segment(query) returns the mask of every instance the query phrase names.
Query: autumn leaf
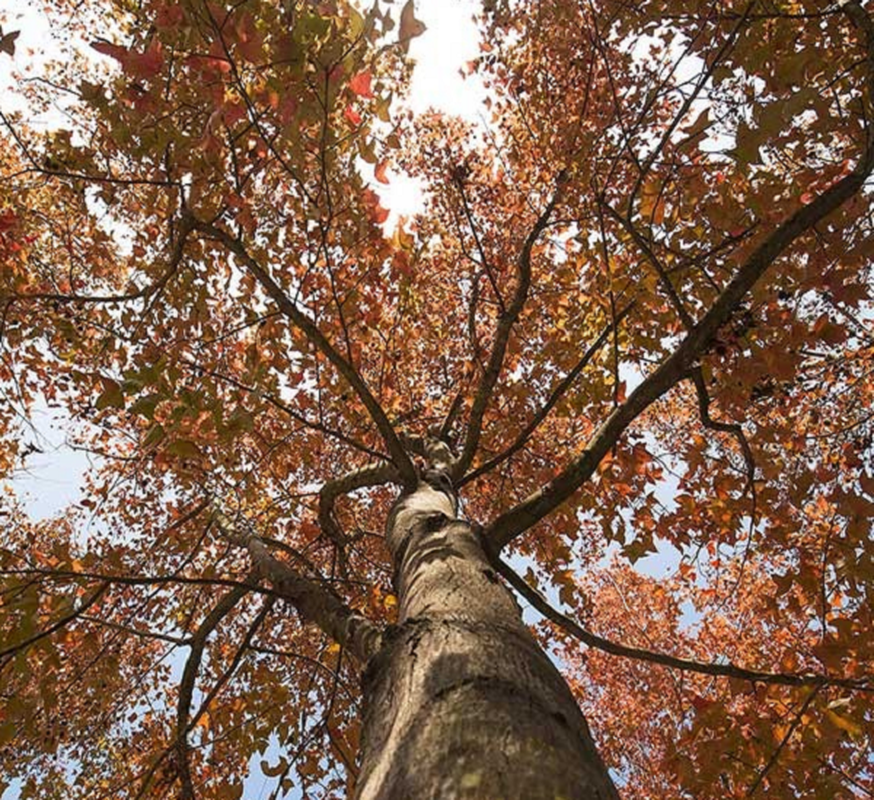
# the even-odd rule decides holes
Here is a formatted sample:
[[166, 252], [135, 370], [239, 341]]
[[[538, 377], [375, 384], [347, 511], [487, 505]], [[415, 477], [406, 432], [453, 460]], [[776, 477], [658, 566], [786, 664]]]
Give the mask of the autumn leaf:
[[364, 71], [356, 74], [349, 82], [349, 88], [355, 94], [363, 98], [373, 98], [373, 94], [371, 86], [372, 75], [370, 71]]
[[128, 61], [129, 51], [125, 48], [119, 45], [114, 44], [106, 40], [97, 40], [91, 43], [91, 48], [100, 53], [118, 61], [123, 65]]
[[6, 210], [0, 213], [0, 233], [5, 233], [14, 228], [18, 224], [19, 218], [14, 212]]
[[96, 409], [118, 408], [119, 409], [124, 408], [125, 403], [124, 396], [121, 385], [112, 379], [106, 378], [101, 379], [103, 390], [95, 402]]
[[412, 39], [421, 35], [425, 32], [426, 26], [419, 20], [415, 18], [415, 7], [414, 0], [407, 0], [402, 10], [400, 18], [399, 37], [399, 41], [405, 53], [408, 50], [409, 44]]
[[[52, 58], [24, 52], [16, 33], [0, 33], [1, 52], [16, 58], [0, 133], [0, 388], [0, 776], [28, 797], [233, 798], [262, 795], [440, 797], [459, 785], [480, 796], [577, 797], [581, 791], [631, 800], [850, 797], [870, 787], [872, 649], [874, 372], [871, 267], [874, 257], [872, 98], [874, 15], [861, 0], [821, 8], [811, 0], [739, 8], [726, 4], [560, 0], [484, 2], [472, 23], [462, 4], [444, 3], [447, 51], [479, 36], [479, 52], [463, 56], [479, 112], [454, 116], [449, 79], [422, 83], [408, 43], [425, 30], [412, 1], [361, 6], [348, 0], [52, 4]], [[385, 227], [408, 200], [383, 187], [413, 186], [417, 210]]]
[[344, 116], [350, 124], [357, 127], [362, 123], [362, 119], [359, 113], [354, 109], [350, 106], [346, 106], [344, 112]]
[[0, 53], [5, 53], [13, 57], [15, 53], [15, 42], [20, 35], [20, 31], [11, 31], [4, 34], [0, 26]]
[[826, 709], [826, 715], [833, 724], [837, 727], [854, 737], [863, 735], [863, 728], [859, 725], [846, 717], [839, 714], [831, 709]]
[[169, 444], [167, 448], [168, 452], [183, 459], [197, 460], [202, 458], [203, 454], [197, 444], [189, 440], [181, 439], [177, 439]]

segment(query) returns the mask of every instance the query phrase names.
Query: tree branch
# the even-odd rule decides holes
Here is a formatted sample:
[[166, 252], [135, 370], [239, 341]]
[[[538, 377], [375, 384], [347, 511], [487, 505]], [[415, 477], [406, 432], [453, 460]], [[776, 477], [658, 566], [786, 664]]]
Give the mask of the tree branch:
[[241, 241], [215, 225], [198, 221], [194, 225], [199, 230], [217, 239], [246, 266], [281, 310], [304, 334], [311, 343], [328, 359], [351, 386], [367, 410], [383, 439], [405, 489], [412, 490], [417, 484], [416, 470], [386, 414], [358, 372], [334, 347], [309, 316], [302, 312], [261, 264], [251, 256]]
[[519, 434], [511, 445], [501, 453], [464, 476], [458, 483], [458, 488], [487, 473], [522, 449], [535, 431], [579, 376], [607, 339], [634, 306], [632, 302], [619, 312], [615, 321], [609, 324], [589, 347], [580, 360], [554, 388], [543, 406]]
[[544, 617], [575, 638], [588, 646], [614, 655], [657, 664], [670, 668], [714, 676], [738, 679], [756, 683], [792, 686], [835, 686], [863, 692], [874, 692], [874, 686], [869, 678], [855, 679], [838, 678], [826, 675], [808, 674], [791, 674], [771, 673], [747, 669], [730, 664], [704, 663], [620, 644], [594, 634], [552, 606], [539, 591], [531, 586], [498, 556], [492, 555], [490, 559], [497, 572]]
[[16, 643], [0, 649], [0, 659], [21, 651], [56, 632], [75, 620], [83, 616], [87, 610], [97, 603], [109, 588], [110, 582], [105, 582], [95, 590], [89, 598], [83, 602], [80, 607], [62, 617], [46, 629], [35, 634], [21, 642]]
[[[669, 357], [630, 394], [626, 401], [612, 412], [593, 435], [584, 451], [553, 479], [516, 506], [499, 516], [485, 531], [485, 543], [495, 553], [551, 512], [576, 492], [593, 474], [603, 458], [612, 448], [629, 425], [652, 404], [686, 376], [746, 295], [772, 265], [798, 238], [860, 191], [874, 168], [874, 136], [869, 129], [865, 148], [855, 169], [795, 212], [760, 243], [721, 292], [710, 308]], [[869, 68], [868, 104], [874, 108], [874, 24], [856, 0], [852, 0], [843, 7], [865, 34]]]
[[[181, 797], [185, 800], [194, 800], [194, 790], [189, 766], [187, 736], [190, 727], [188, 721], [195, 683], [208, 637], [249, 591], [250, 586], [236, 586], [224, 594], [201, 623], [190, 641], [190, 650], [180, 683], [177, 707], [176, 738], [177, 765], [178, 774], [181, 784]], [[255, 572], [250, 574], [250, 580], [254, 581]]]
[[321, 528], [330, 539], [341, 548], [348, 542], [334, 515], [334, 504], [339, 497], [361, 488], [380, 485], [397, 480], [397, 471], [393, 465], [387, 462], [380, 462], [362, 467], [324, 484], [319, 492], [318, 520]]
[[382, 635], [379, 627], [365, 617], [352, 611], [337, 595], [314, 580], [300, 574], [287, 564], [275, 558], [255, 532], [248, 528], [242, 531], [222, 512], [216, 508], [213, 517], [223, 535], [232, 543], [247, 547], [257, 576], [269, 582], [278, 596], [288, 601], [296, 608], [303, 620], [313, 623], [364, 664], [380, 649]]
[[137, 291], [110, 295], [83, 295], [48, 292], [20, 293], [5, 295], [1, 298], [10, 304], [18, 302], [41, 301], [50, 301], [61, 304], [94, 305], [122, 303], [142, 299], [147, 300], [160, 293], [178, 271], [184, 255], [184, 249], [188, 236], [193, 228], [192, 220], [184, 214], [179, 221], [177, 234], [167, 268], [161, 276], [154, 282]]
[[631, 221], [619, 214], [614, 208], [601, 198], [601, 204], [608, 212], [626, 231], [630, 235], [646, 258], [654, 268], [664, 290], [675, 309], [686, 330], [691, 331], [694, 327], [694, 321], [685, 307], [664, 266], [646, 239]]
[[752, 797], [770, 770], [773, 768], [786, 745], [793, 735], [808, 708], [819, 692], [821, 687], [816, 687], [808, 696], [795, 716], [787, 731], [769, 760], [757, 776], [747, 793], [747, 798]]
[[691, 370], [690, 377], [695, 386], [698, 400], [699, 412], [703, 424], [707, 429], [728, 433], [735, 437], [738, 442], [744, 458], [746, 468], [747, 488], [751, 491], [755, 506], [755, 487], [754, 482], [756, 465], [750, 445], [742, 426], [738, 423], [728, 423], [715, 420], [710, 415], [709, 407], [711, 402], [702, 371], [700, 366]]
[[471, 411], [464, 448], [453, 470], [456, 478], [467, 470], [475, 456], [482, 429], [482, 423], [486, 408], [501, 371], [511, 330], [518, 319], [526, 301], [531, 281], [531, 258], [534, 246], [548, 224], [566, 182], [566, 176], [563, 171], [557, 178], [555, 191], [544, 209], [539, 216], [524, 243], [518, 260], [517, 283], [510, 305], [500, 314], [494, 341], [488, 363], [479, 383]]

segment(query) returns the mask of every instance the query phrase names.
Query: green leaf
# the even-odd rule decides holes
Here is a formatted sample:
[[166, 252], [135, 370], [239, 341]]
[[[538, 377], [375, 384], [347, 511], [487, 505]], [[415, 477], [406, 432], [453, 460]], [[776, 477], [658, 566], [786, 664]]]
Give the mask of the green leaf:
[[129, 409], [130, 413], [145, 417], [151, 421], [154, 417], [155, 409], [163, 398], [158, 394], [152, 394], [140, 398]]
[[116, 381], [106, 378], [102, 378], [103, 391], [96, 401], [95, 405], [97, 409], [102, 410], [108, 408], [114, 408], [123, 409], [125, 404], [123, 391], [121, 387]]
[[167, 448], [168, 452], [181, 458], [186, 459], [200, 459], [204, 456], [202, 452], [195, 443], [189, 440], [179, 439], [171, 443]]

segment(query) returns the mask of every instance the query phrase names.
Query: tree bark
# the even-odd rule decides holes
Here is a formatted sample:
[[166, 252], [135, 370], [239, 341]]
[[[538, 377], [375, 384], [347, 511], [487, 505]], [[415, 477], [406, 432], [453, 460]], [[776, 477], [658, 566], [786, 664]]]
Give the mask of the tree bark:
[[522, 622], [520, 609], [490, 566], [475, 529], [457, 516], [448, 450], [437, 448], [417, 490], [400, 497], [389, 518], [386, 535], [394, 559], [396, 587], [399, 597], [399, 624], [384, 635], [382, 647], [370, 662], [364, 677], [364, 715], [361, 769], [356, 790], [356, 800], [451, 800], [455, 798], [501, 800], [585, 800], [619, 797], [598, 754], [587, 725], [565, 681]]

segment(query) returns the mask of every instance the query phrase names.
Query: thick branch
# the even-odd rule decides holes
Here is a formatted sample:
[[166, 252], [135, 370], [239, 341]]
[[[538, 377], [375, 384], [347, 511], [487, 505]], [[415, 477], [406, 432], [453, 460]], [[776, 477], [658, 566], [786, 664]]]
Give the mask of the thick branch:
[[220, 511], [216, 510], [213, 518], [224, 536], [233, 543], [247, 547], [257, 576], [269, 582], [278, 596], [290, 602], [305, 621], [313, 623], [364, 664], [377, 652], [381, 645], [381, 633], [378, 627], [367, 618], [351, 610], [336, 594], [316, 581], [300, 574], [287, 564], [277, 559], [271, 554], [263, 541], [252, 530], [242, 530]]
[[405, 488], [411, 490], [415, 488], [417, 481], [415, 468], [387, 416], [359, 373], [336, 349], [308, 315], [302, 312], [261, 264], [251, 256], [241, 241], [215, 225], [199, 222], [195, 226], [203, 232], [216, 238], [246, 266], [281, 310], [304, 334], [307, 338], [334, 366], [350, 385], [364, 405], [382, 437]]
[[292, 603], [304, 620], [314, 623], [331, 638], [345, 648], [362, 663], [366, 663], [379, 649], [381, 644], [381, 633], [378, 627], [367, 618], [354, 612], [335, 594], [314, 581], [299, 574], [286, 564], [274, 558], [258, 539], [254, 538], [249, 541], [249, 549], [259, 574], [271, 583], [278, 595]]
[[363, 467], [324, 484], [319, 493], [319, 502], [318, 517], [320, 526], [327, 536], [336, 544], [342, 547], [346, 542], [346, 538], [334, 515], [334, 504], [339, 497], [361, 488], [381, 485], [398, 479], [397, 471], [391, 463], [381, 462]]
[[815, 674], [792, 674], [770, 673], [747, 669], [730, 664], [704, 663], [619, 644], [592, 633], [553, 607], [538, 590], [532, 587], [498, 556], [492, 556], [491, 561], [495, 568], [519, 594], [541, 614], [563, 630], [586, 645], [610, 654], [657, 664], [670, 668], [714, 676], [738, 679], [758, 683], [794, 686], [839, 686], [843, 688], [866, 692], [874, 692], [874, 687], [869, 679], [847, 679]]
[[462, 453], [454, 469], [455, 477], [463, 475], [470, 465], [475, 455], [482, 429], [482, 423], [486, 408], [501, 371], [511, 331], [526, 302], [531, 281], [531, 258], [534, 246], [546, 227], [560, 197], [566, 178], [562, 172], [557, 181], [557, 187], [547, 205], [539, 216], [524, 243], [518, 260], [516, 288], [510, 305], [500, 314], [493, 344], [488, 363], [479, 383], [473, 404], [468, 425], [466, 439]]
[[[486, 530], [485, 535], [489, 547], [496, 552], [562, 504], [594, 473], [602, 459], [612, 448], [629, 425], [644, 411], [683, 378], [707, 349], [719, 329], [728, 322], [741, 301], [768, 269], [798, 238], [860, 191], [874, 166], [874, 140], [870, 136], [856, 169], [824, 191], [809, 204], [800, 208], [763, 240], [724, 288], [711, 307], [670, 356], [630, 394], [626, 401], [612, 412], [594, 434], [584, 451], [553, 479], [519, 504], [498, 517]], [[874, 71], [874, 24], [856, 2], [846, 5], [848, 14], [853, 7], [853, 19], [865, 31], [870, 65]]]

